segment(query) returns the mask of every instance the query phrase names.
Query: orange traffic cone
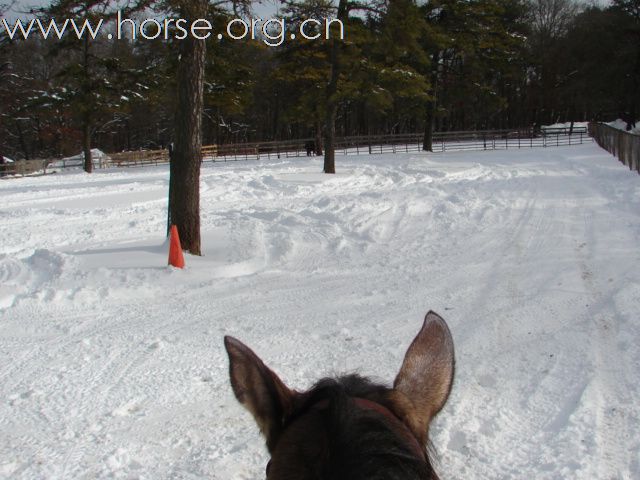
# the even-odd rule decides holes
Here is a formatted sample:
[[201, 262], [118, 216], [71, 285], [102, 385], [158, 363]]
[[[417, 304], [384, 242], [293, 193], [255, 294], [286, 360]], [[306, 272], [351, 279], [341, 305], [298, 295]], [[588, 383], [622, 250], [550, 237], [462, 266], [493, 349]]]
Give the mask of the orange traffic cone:
[[170, 231], [170, 240], [169, 253], [168, 264], [178, 268], [184, 268], [185, 263], [182, 250], [178, 232], [176, 225], [172, 225]]

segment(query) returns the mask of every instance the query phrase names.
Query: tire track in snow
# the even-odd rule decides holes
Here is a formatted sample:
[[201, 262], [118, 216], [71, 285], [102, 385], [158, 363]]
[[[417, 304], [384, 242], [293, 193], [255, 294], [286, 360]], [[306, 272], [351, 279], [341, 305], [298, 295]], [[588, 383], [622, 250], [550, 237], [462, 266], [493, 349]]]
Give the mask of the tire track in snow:
[[[513, 277], [512, 272], [514, 257], [517, 253], [533, 216], [536, 202], [535, 195], [527, 190], [527, 197], [518, 199], [523, 205], [517, 215], [499, 223], [492, 229], [481, 233], [488, 239], [484, 242], [475, 237], [471, 241], [473, 245], [482, 244], [492, 260], [491, 266], [485, 269], [489, 277], [474, 280], [483, 287], [478, 290], [467, 311], [474, 314], [476, 318], [465, 324], [465, 337], [475, 344], [479, 338], [483, 341], [487, 339], [486, 329], [491, 328], [494, 333], [490, 337], [493, 342], [483, 348], [490, 360], [482, 360], [474, 359], [474, 372], [485, 372], [482, 379], [468, 378], [469, 383], [459, 390], [455, 389], [455, 409], [451, 416], [465, 419], [462, 423], [448, 430], [447, 448], [457, 452], [464, 457], [469, 456], [471, 449], [474, 454], [489, 456], [491, 450], [476, 443], [468, 436], [468, 432], [492, 431], [492, 426], [499, 429], [501, 433], [508, 432], [512, 440], [517, 440], [523, 428], [523, 418], [507, 405], [500, 407], [496, 398], [490, 398], [499, 380], [500, 370], [505, 368], [501, 356], [504, 343], [503, 339], [505, 324], [501, 316], [502, 304], [513, 300], [518, 290], [512, 285]], [[516, 442], [508, 441], [511, 455], [523, 458], [529, 456], [525, 446]], [[506, 288], [507, 296], [494, 293], [501, 288]], [[485, 405], [494, 405], [494, 412], [487, 411]], [[450, 259], [451, 268], [455, 268], [455, 262], [461, 259]], [[458, 358], [458, 364], [464, 365], [464, 358]], [[471, 249], [465, 249], [475, 255], [480, 253]], [[485, 418], [481, 424], [476, 418]], [[496, 235], [495, 229], [499, 229], [500, 234]], [[470, 410], [476, 414], [470, 415]]]
[[[488, 411], [476, 412], [481, 421], [472, 421], [470, 425], [452, 430], [452, 446], [460, 445], [459, 431], [473, 430], [482, 436], [490, 436], [497, 428], [501, 445], [509, 450], [511, 466], [517, 471], [528, 464], [532, 456], [547, 451], [544, 429], [550, 412], [557, 410], [557, 395], [564, 387], [552, 372], [542, 377], [541, 385], [533, 384], [528, 388], [517, 387], [525, 410], [518, 404], [509, 404], [491, 396], [503, 375], [509, 378], [522, 378], [521, 383], [537, 371], [535, 362], [545, 362], [544, 358], [534, 359], [528, 351], [531, 342], [552, 325], [553, 321], [544, 318], [552, 305], [539, 305], [537, 288], [547, 288], [554, 278], [551, 272], [539, 277], [529, 274], [535, 272], [535, 261], [544, 257], [549, 247], [549, 237], [562, 240], [567, 211], [556, 208], [551, 202], [538, 200], [538, 179], [533, 179], [520, 192], [519, 200], [524, 206], [515, 221], [497, 225], [501, 233], [487, 232], [490, 239], [502, 238], [491, 245], [491, 254], [495, 259], [487, 271], [489, 278], [478, 280], [484, 285], [470, 310], [477, 314], [480, 310], [487, 318], [480, 322], [470, 322], [472, 330], [464, 333], [473, 339], [478, 335], [486, 342], [486, 334], [479, 329], [489, 327], [493, 329], [492, 343], [482, 348], [490, 358], [475, 364], [474, 372], [487, 372], [478, 379], [470, 379], [475, 385], [465, 387], [465, 392], [457, 402], [461, 415], [484, 404], [492, 404], [496, 412], [487, 415]], [[522, 318], [543, 318], [538, 331], [534, 337], [518, 319]], [[558, 363], [557, 355], [550, 355], [547, 368], [561, 372], [566, 367]], [[532, 444], [518, 441], [524, 437], [540, 438], [539, 450]], [[478, 448], [490, 458], [492, 449], [480, 444]], [[501, 476], [512, 476], [514, 471], [506, 467]], [[554, 269], [560, 273], [563, 265], [560, 261]], [[498, 289], [504, 289], [504, 295], [496, 294]], [[566, 248], [564, 243], [555, 247]]]
[[[181, 330], [189, 330], [205, 323], [208, 319], [201, 319], [196, 322], [176, 322], [171, 315], [167, 315], [165, 320], [159, 323], [156, 317], [145, 310], [145, 306], [129, 306], [123, 321], [124, 328], [107, 330], [104, 346], [100, 350], [110, 352], [107, 361], [100, 362], [98, 369], [92, 369], [81, 376], [83, 380], [80, 386], [73, 386], [76, 398], [80, 401], [79, 410], [86, 410], [88, 404], [94, 415], [84, 418], [89, 424], [76, 424], [75, 428], [89, 431], [89, 433], [83, 432], [67, 449], [66, 455], [59, 462], [65, 471], [75, 471], [74, 475], [92, 475], [91, 470], [95, 470], [96, 465], [87, 465], [81, 461], [89, 455], [96, 455], [96, 447], [106, 442], [105, 435], [111, 435], [121, 422], [137, 422], [136, 417], [145, 416], [148, 402], [157, 403], [157, 399], [148, 398], [148, 392], [141, 396], [137, 390], [138, 384], [134, 379], [140, 377], [140, 371], [153, 357], [156, 352], [164, 349], [164, 338], [171, 337]], [[127, 326], [131, 322], [137, 322], [137, 332], [150, 332], [141, 336], [132, 337], [126, 342], [118, 339], [121, 335], [129, 333]], [[135, 459], [128, 457], [127, 449], [112, 454], [135, 463]], [[115, 352], [105, 345], [127, 345]], [[107, 462], [106, 469], [110, 471], [109, 461], [116, 462], [107, 455], [101, 459]], [[188, 309], [182, 312], [187, 318], [189, 314]], [[148, 377], [144, 375], [140, 378], [144, 382]], [[164, 378], [158, 378], [157, 382], [162, 382]], [[123, 420], [114, 422], [114, 418]], [[78, 472], [79, 469], [89, 470]]]
[[[87, 318], [86, 313], [81, 312], [61, 317], [49, 313], [45, 316], [57, 319], [58, 325], [61, 329], [59, 333], [50, 335], [46, 338], [28, 339], [24, 342], [16, 340], [12, 348], [26, 350], [22, 347], [32, 344], [36, 348], [27, 350], [23, 358], [15, 360], [7, 364], [5, 369], [0, 374], [0, 378], [5, 386], [9, 386], [8, 390], [20, 390], [20, 386], [51, 368], [50, 362], [60, 358], [60, 353], [70, 351], [84, 339], [99, 337], [107, 332], [111, 334], [120, 331], [127, 331], [130, 327], [125, 319], [113, 321], [111, 317], [106, 315], [91, 317], [91, 322], [86, 322]], [[38, 316], [45, 315], [37, 310], [32, 310], [30, 315]], [[79, 330], [75, 320], [85, 321], [83, 326]], [[45, 362], [36, 361], [45, 356], [51, 361]], [[74, 331], [65, 327], [70, 324], [74, 326]]]
[[[590, 298], [586, 311], [587, 321], [591, 327], [591, 344], [595, 368], [593, 382], [595, 401], [595, 445], [598, 453], [597, 477], [608, 480], [626, 479], [625, 468], [632, 464], [633, 454], [628, 445], [636, 433], [625, 413], [627, 405], [633, 402], [628, 396], [629, 392], [620, 386], [629, 385], [629, 380], [624, 373], [626, 369], [617, 344], [619, 329], [616, 310], [613, 304], [613, 293], [611, 284], [603, 286], [591, 260], [595, 255], [596, 236], [593, 228], [594, 222], [593, 213], [585, 209], [583, 214], [585, 234], [585, 242], [576, 246], [582, 282]], [[625, 399], [624, 404], [620, 403], [620, 399]]]
[[[38, 341], [38, 347], [17, 361], [11, 362], [10, 369], [5, 370], [0, 378], [9, 391], [27, 392], [13, 396], [21, 402], [29, 401], [30, 386], [42, 379], [49, 378], [52, 374], [57, 375], [60, 387], [55, 395], [48, 398], [33, 397], [38, 407], [19, 409], [17, 419], [31, 430], [38, 425], [48, 425], [52, 428], [58, 428], [50, 422], [50, 417], [59, 418], [68, 415], [67, 428], [71, 438], [59, 438], [60, 444], [67, 444], [66, 448], [55, 455], [58, 461], [54, 462], [66, 472], [78, 467], [77, 460], [86, 457], [87, 450], [94, 450], [93, 441], [86, 436], [101, 435], [93, 430], [104, 431], [105, 423], [101, 419], [108, 409], [110, 393], [121, 385], [128, 373], [144, 362], [144, 357], [151, 353], [147, 345], [139, 342], [118, 351], [100, 347], [100, 351], [110, 352], [108, 361], [100, 362], [98, 358], [92, 360], [89, 371], [78, 357], [78, 347], [86, 339], [93, 341], [99, 340], [100, 345], [121, 345], [127, 343], [116, 339], [128, 333], [131, 327], [130, 322], [140, 320], [149, 330], [156, 329], [155, 335], [180, 328], [169, 317], [160, 328], [155, 320], [144, 320], [144, 312], [140, 312], [134, 319], [127, 315], [118, 315], [119, 321], [96, 319], [82, 329]], [[22, 441], [35, 447], [29, 449], [34, 457], [41, 443], [35, 436], [24, 437]], [[94, 412], [89, 416], [78, 419], [73, 412], [64, 412], [69, 406], [71, 398], [75, 410]], [[57, 320], [66, 324], [74, 322], [75, 317]], [[12, 423], [16, 418], [2, 415], [2, 420], [13, 418]], [[87, 319], [80, 314], [77, 318]], [[9, 422], [6, 428], [13, 428]], [[107, 388], [100, 389], [101, 384]], [[96, 420], [96, 425], [91, 425]]]

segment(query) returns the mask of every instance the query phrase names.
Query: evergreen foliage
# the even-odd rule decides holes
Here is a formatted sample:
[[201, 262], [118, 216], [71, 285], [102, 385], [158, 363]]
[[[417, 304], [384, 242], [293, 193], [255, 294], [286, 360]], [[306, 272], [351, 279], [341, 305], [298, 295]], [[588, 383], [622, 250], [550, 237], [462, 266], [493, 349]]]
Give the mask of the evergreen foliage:
[[[366, 2], [346, 1], [345, 40], [337, 43], [340, 67], [334, 96], [327, 95], [332, 72], [331, 41], [286, 38], [280, 46], [268, 47], [260, 40], [207, 39], [202, 124], [202, 144], [314, 138], [318, 153], [322, 153], [322, 138], [326, 131], [328, 108], [335, 108], [335, 132], [336, 136], [493, 128], [527, 128], [559, 121], [608, 120], [620, 117], [633, 121], [640, 117], [640, 5], [638, 0], [615, 0], [607, 7], [584, 7], [569, 0], [374, 0]], [[108, 151], [166, 147], [173, 139], [179, 40], [172, 39], [109, 41], [103, 37], [83, 42], [68, 36], [62, 41], [33, 36], [28, 40], [11, 40], [0, 34], [0, 149], [11, 158], [53, 157], [74, 154], [88, 145]], [[113, 18], [113, 4], [107, 0], [63, 0], [40, 14], [47, 18]], [[338, 3], [327, 0], [293, 0], [284, 2], [281, 13], [292, 32], [307, 18], [335, 17]], [[232, 4], [213, 3], [207, 14], [216, 31], [224, 30], [227, 21], [235, 16]], [[176, 12], [180, 2], [130, 2], [129, 17], [150, 6], [164, 12]], [[323, 33], [324, 25], [306, 24], [307, 33]]]

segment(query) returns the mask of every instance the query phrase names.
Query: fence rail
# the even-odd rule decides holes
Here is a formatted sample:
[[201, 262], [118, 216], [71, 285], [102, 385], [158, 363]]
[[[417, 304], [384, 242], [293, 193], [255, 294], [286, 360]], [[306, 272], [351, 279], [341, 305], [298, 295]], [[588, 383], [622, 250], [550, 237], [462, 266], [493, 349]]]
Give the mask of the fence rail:
[[630, 170], [634, 170], [640, 173], [640, 135], [632, 134], [622, 130], [617, 129], [605, 124], [599, 123], [589, 123], [589, 133], [595, 140], [598, 145], [614, 155], [624, 164], [628, 166]]
[[149, 150], [131, 151], [109, 154], [112, 166], [125, 167], [151, 165], [157, 165], [163, 163], [167, 163], [169, 160], [169, 152], [166, 150]]
[[[559, 129], [548, 129], [537, 133], [531, 130], [519, 131], [513, 130], [479, 131], [441, 132], [434, 133], [432, 141], [432, 152], [475, 150], [493, 150], [557, 146], [579, 144], [589, 141], [586, 128], [577, 128], [570, 132], [569, 129], [561, 128]], [[423, 141], [423, 134], [412, 134], [408, 135], [396, 135], [357, 137], [344, 137], [336, 141], [336, 150], [346, 155], [355, 154], [405, 153], [422, 151]]]
[[0, 177], [12, 175], [23, 176], [30, 175], [39, 172], [45, 172], [48, 161], [41, 159], [37, 159], [33, 160], [18, 160], [14, 162], [0, 164]]
[[[588, 137], [586, 128], [577, 127], [572, 130], [566, 128], [548, 129], [540, 131], [526, 130], [465, 131], [453, 132], [437, 132], [433, 134], [432, 149], [434, 153], [452, 151], [479, 150], [496, 150], [558, 146], [580, 144], [592, 140]], [[203, 146], [202, 151], [202, 162], [228, 162], [232, 161], [298, 157], [307, 156], [307, 143], [314, 141], [310, 137], [306, 139]], [[346, 155], [422, 152], [423, 134], [390, 135], [351, 136], [337, 138], [335, 144], [336, 153]], [[165, 149], [132, 151], [109, 154], [94, 165], [95, 168], [112, 167], [132, 167], [163, 164], [169, 162], [169, 151]], [[61, 160], [44, 160], [22, 161], [7, 165], [1, 174], [15, 174], [22, 175], [53, 168], [58, 169], [82, 167], [82, 161], [79, 157], [69, 161]]]

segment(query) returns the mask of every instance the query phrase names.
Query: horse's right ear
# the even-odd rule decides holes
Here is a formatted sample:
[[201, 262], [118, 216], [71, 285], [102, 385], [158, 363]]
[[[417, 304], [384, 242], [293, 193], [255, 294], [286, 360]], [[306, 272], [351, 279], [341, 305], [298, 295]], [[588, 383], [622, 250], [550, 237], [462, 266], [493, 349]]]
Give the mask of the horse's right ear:
[[427, 437], [430, 420], [443, 408], [452, 387], [455, 362], [453, 340], [447, 324], [439, 315], [431, 311], [426, 316], [422, 327], [407, 351], [401, 368], [394, 382], [394, 390], [410, 400], [410, 406], [405, 414], [408, 425], [416, 436], [425, 443]]
[[223, 340], [229, 357], [230, 367], [230, 378], [232, 387], [237, 400], [252, 413], [266, 440], [267, 447], [271, 453], [281, 432], [285, 417], [291, 410], [294, 394], [262, 361], [251, 349], [235, 338], [227, 336]]

